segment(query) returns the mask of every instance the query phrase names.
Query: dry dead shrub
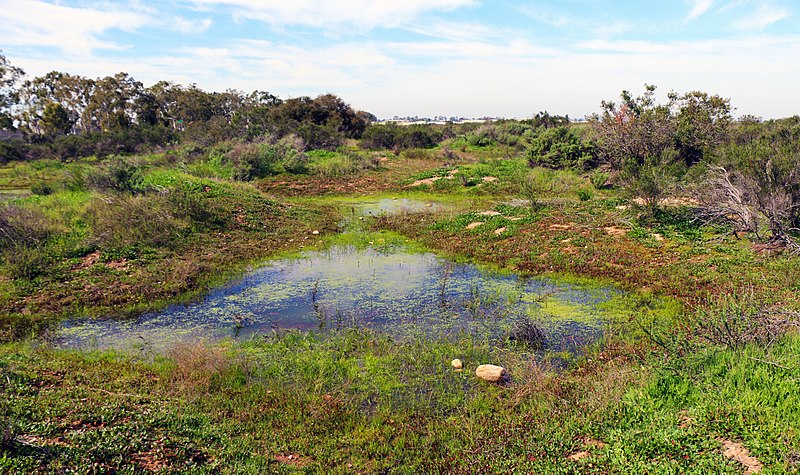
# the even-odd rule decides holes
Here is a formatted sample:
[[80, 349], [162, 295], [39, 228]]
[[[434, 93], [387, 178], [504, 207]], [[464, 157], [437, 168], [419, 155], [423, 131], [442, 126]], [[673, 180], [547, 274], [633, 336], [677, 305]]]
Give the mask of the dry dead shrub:
[[768, 141], [755, 141], [745, 145], [728, 147], [723, 154], [723, 165], [709, 168], [707, 181], [699, 187], [699, 195], [704, 209], [710, 221], [719, 221], [731, 224], [735, 231], [752, 232], [760, 241], [766, 238], [783, 243], [791, 252], [800, 253], [800, 242], [797, 237], [800, 229], [800, 147], [794, 140], [776, 138]]
[[707, 309], [702, 309], [697, 312], [697, 336], [710, 343], [733, 349], [738, 349], [750, 343], [754, 343], [763, 346], [769, 346], [776, 342], [785, 334], [791, 331], [797, 331], [800, 327], [800, 313], [778, 306], [768, 304], [756, 300], [751, 292], [746, 291], [738, 295], [725, 295], [720, 297]]
[[180, 391], [194, 393], [207, 393], [214, 378], [228, 369], [232, 362], [221, 346], [209, 346], [201, 342], [179, 344], [169, 352], [169, 357], [173, 360], [174, 364], [170, 380], [174, 388]]

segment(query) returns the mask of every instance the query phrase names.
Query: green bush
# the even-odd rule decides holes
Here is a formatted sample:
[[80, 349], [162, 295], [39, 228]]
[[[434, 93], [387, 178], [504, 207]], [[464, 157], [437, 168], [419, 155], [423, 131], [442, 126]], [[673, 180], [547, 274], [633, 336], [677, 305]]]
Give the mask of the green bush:
[[484, 124], [474, 130], [471, 134], [467, 135], [467, 141], [471, 146], [482, 147], [493, 145], [498, 142], [498, 129], [492, 124]]
[[394, 150], [398, 151], [415, 148], [421, 148], [425, 149], [434, 147], [443, 140], [444, 136], [443, 132], [431, 125], [418, 125], [401, 126], [394, 124], [382, 124], [378, 125], [370, 125], [365, 131], [362, 137], [361, 147], [376, 150]]
[[54, 192], [53, 187], [43, 181], [39, 181], [32, 184], [30, 188], [32, 194], [40, 196], [48, 196]]
[[590, 180], [595, 189], [600, 190], [605, 187], [607, 182], [611, 175], [607, 172], [597, 170], [592, 172], [590, 176]]
[[543, 195], [553, 190], [553, 181], [555, 174], [552, 170], [541, 168], [536, 168], [521, 182], [521, 193], [529, 202], [532, 210], [537, 211], [543, 207], [541, 200]]
[[86, 177], [86, 182], [89, 187], [101, 191], [112, 191], [130, 193], [141, 193], [146, 191], [146, 187], [143, 186], [143, 168], [140, 164], [117, 157], [106, 167], [90, 171]]
[[376, 169], [380, 167], [380, 161], [369, 155], [362, 155], [358, 153], [350, 151], [340, 151], [334, 152], [322, 150], [316, 150], [308, 153], [309, 161], [307, 166], [308, 170], [311, 174], [327, 177], [332, 177], [343, 176], [353, 174], [370, 169]]
[[583, 142], [580, 136], [569, 127], [563, 126], [545, 129], [537, 136], [531, 140], [531, 146], [527, 153], [530, 167], [539, 166], [558, 169], [584, 169], [594, 164], [595, 160], [595, 154], [593, 145]]
[[243, 181], [248, 181], [286, 172], [301, 173], [305, 171], [308, 159], [307, 155], [303, 152], [305, 146], [303, 140], [293, 135], [288, 135], [276, 141], [269, 137], [262, 138], [260, 141], [237, 144], [225, 155], [234, 168], [236, 178]]

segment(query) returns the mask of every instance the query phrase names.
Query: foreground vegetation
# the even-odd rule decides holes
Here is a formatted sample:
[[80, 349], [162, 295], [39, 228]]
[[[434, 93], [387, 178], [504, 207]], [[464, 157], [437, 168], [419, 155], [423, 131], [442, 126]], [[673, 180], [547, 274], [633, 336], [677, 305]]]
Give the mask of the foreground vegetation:
[[[545, 113], [526, 121], [411, 127], [377, 124], [332, 96], [282, 101], [270, 95], [221, 95], [164, 84], [146, 90], [125, 76], [92, 81], [50, 74], [13, 90], [18, 73], [2, 58], [4, 91], [0, 108], [23, 138], [0, 142], [6, 163], [0, 174], [0, 402], [0, 471], [12, 473], [647, 473], [791, 473], [800, 472], [800, 372], [798, 227], [800, 132], [797, 118], [763, 122], [750, 118], [732, 121], [728, 100], [702, 93], [670, 94], [668, 104], [655, 104], [652, 87], [638, 98], [624, 92], [619, 103], [603, 102], [603, 113], [580, 127]], [[179, 343], [163, 354], [64, 349], [54, 340], [61, 322], [83, 318], [126, 318], [176, 302], [189, 302], [267, 258], [345, 241], [376, 247], [378, 234], [454, 259], [484, 264], [501, 270], [616, 287], [628, 292], [599, 340], [577, 355], [553, 355], [519, 339], [487, 340], [474, 335], [393, 337], [372, 329], [348, 327], [309, 332], [282, 330], [243, 340]], [[71, 110], [47, 84], [109, 93], [115, 81], [129, 85], [133, 100], [107, 111], [99, 99], [84, 110]], [[448, 205], [430, 212], [356, 217], [353, 200], [403, 197]], [[512, 377], [504, 386], [476, 380], [475, 366], [485, 363], [503, 365]], [[28, 100], [27, 117], [11, 118], [12, 103]], [[166, 111], [158, 101], [177, 97], [184, 108]], [[233, 115], [221, 115], [222, 104], [240, 104]], [[464, 361], [463, 372], [449, 366], [453, 358]]]

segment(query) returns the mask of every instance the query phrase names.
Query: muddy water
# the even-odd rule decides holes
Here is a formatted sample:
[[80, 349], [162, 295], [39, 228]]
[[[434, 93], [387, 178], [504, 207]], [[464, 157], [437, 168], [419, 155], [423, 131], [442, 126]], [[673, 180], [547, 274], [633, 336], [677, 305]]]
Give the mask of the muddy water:
[[586, 289], [541, 278], [524, 278], [487, 272], [472, 265], [457, 264], [428, 253], [384, 252], [374, 248], [362, 249], [339, 245], [327, 251], [309, 252], [299, 258], [274, 261], [211, 293], [202, 301], [188, 305], [175, 305], [130, 321], [68, 322], [61, 331], [61, 344], [66, 347], [133, 349], [162, 349], [184, 340], [235, 338], [249, 338], [281, 329], [328, 330], [349, 327], [370, 327], [400, 336], [422, 333], [436, 337], [466, 333], [490, 340], [504, 340], [519, 321], [533, 320], [547, 331], [547, 348], [557, 351], [574, 351], [600, 335], [603, 324], [598, 306], [619, 293], [611, 288]]

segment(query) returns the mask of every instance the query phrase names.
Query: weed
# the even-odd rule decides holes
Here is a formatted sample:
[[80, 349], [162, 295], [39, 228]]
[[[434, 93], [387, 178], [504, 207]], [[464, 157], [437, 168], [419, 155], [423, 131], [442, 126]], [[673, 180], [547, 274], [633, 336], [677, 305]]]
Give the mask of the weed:
[[515, 322], [508, 336], [509, 340], [525, 345], [534, 350], [543, 350], [547, 339], [546, 332], [538, 325], [526, 317]]
[[193, 393], [207, 393], [211, 388], [212, 380], [230, 367], [231, 363], [223, 348], [216, 346], [208, 346], [203, 343], [183, 343], [170, 350], [169, 355], [174, 365], [170, 377], [170, 381], [174, 386], [182, 391]]
[[610, 173], [600, 170], [596, 170], [590, 174], [590, 180], [592, 184], [596, 190], [601, 190], [605, 188], [610, 177]]

